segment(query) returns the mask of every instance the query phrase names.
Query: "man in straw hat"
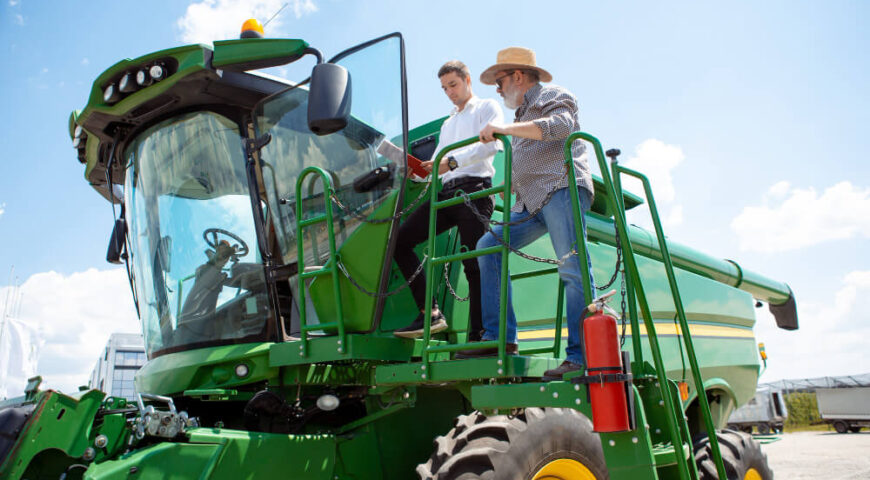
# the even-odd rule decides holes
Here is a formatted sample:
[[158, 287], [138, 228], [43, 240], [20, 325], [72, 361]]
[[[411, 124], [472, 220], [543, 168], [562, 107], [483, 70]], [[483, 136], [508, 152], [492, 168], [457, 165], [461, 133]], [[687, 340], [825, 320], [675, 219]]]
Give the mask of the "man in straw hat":
[[[568, 181], [577, 181], [581, 208], [585, 213], [590, 207], [594, 192], [584, 144], [576, 141], [572, 147], [576, 179], [567, 179], [564, 161], [564, 141], [573, 132], [579, 130], [578, 106], [575, 96], [561, 86], [540, 84], [552, 80], [551, 74], [537, 65], [534, 52], [527, 48], [511, 47], [498, 52], [496, 63], [481, 74], [481, 83], [496, 86], [507, 107], [515, 110], [515, 121], [510, 124], [490, 123], [480, 131], [480, 140], [485, 143], [495, 141], [494, 134], [512, 135], [512, 188], [517, 197], [512, 210], [512, 223], [531, 218], [510, 228], [510, 246], [519, 250], [548, 232], [560, 264], [557, 270], [566, 287], [568, 336], [567, 358], [559, 367], [545, 372], [544, 380], [561, 379], [564, 374], [582, 369], [584, 362], [581, 314], [585, 303], [579, 258], [571, 251], [579, 251], [578, 241], [585, 241], [585, 222], [581, 216], [582, 239], [577, 239]], [[497, 253], [479, 257], [482, 290], [483, 340], [498, 339], [501, 255]], [[517, 322], [511, 303], [511, 288], [508, 284], [507, 349], [509, 353], [517, 353]], [[478, 249], [498, 245], [502, 235], [502, 226], [495, 226], [491, 235], [484, 235], [477, 244]], [[495, 349], [462, 351], [458, 356], [464, 358], [495, 355]]]

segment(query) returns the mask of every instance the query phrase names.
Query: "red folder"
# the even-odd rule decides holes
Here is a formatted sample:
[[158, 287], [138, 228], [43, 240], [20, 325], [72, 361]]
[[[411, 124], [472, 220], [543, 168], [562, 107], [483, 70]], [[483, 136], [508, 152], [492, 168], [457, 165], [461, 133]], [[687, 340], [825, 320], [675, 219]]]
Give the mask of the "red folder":
[[421, 160], [415, 157], [408, 153], [407, 158], [407, 165], [413, 173], [422, 178], [424, 178], [429, 175], [429, 172], [423, 168]]

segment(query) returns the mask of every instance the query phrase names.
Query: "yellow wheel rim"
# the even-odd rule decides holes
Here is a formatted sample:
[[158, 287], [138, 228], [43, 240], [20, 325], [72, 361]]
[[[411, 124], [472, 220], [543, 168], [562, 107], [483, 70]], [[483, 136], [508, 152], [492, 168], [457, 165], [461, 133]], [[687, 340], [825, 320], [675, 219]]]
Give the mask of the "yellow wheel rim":
[[557, 459], [547, 464], [536, 473], [532, 480], [596, 480], [595, 475], [584, 465], [576, 460], [568, 459]]
[[762, 477], [756, 469], [752, 468], [750, 468], [745, 474], [743, 478], [745, 480], [762, 480]]

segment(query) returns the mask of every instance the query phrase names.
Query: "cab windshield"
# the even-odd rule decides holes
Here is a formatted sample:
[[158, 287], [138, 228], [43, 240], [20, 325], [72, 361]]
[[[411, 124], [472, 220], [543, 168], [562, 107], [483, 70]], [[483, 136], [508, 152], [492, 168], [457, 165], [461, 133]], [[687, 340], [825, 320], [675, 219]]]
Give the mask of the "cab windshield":
[[258, 248], [245, 168], [245, 159], [238, 125], [219, 114], [203, 111], [176, 117], [153, 126], [139, 135], [126, 150], [125, 203], [128, 209], [130, 263], [149, 357], [191, 347], [267, 340], [271, 316], [263, 266]]

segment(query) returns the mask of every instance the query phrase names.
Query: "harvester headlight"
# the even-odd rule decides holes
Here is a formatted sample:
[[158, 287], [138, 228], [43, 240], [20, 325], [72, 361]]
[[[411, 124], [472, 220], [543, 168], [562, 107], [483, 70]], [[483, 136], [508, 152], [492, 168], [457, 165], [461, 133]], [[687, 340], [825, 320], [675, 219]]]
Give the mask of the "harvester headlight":
[[81, 125], [77, 125], [74, 130], [73, 141], [72, 140], [73, 148], [77, 149], [83, 145], [87, 137]]
[[109, 103], [114, 103], [121, 99], [121, 95], [114, 83], [109, 85], [104, 89], [103, 96], [104, 102]]
[[127, 73], [119, 80], [118, 87], [119, 91], [126, 93], [131, 93], [137, 91], [137, 86], [134, 80], [134, 75], [131, 73]]
[[334, 395], [330, 394], [326, 394], [321, 396], [317, 399], [316, 404], [318, 408], [324, 411], [330, 411], [334, 410], [338, 407], [340, 402], [339, 398]]
[[242, 378], [247, 377], [250, 372], [249, 367], [245, 364], [241, 363], [241, 364], [236, 365], [234, 369], [235, 374], [237, 377]]
[[149, 75], [153, 81], [159, 81], [164, 79], [165, 73], [165, 69], [160, 65], [152, 65], [149, 70]]
[[140, 69], [136, 74], [136, 83], [141, 87], [145, 87], [151, 85], [153, 81], [148, 71], [144, 69]]

